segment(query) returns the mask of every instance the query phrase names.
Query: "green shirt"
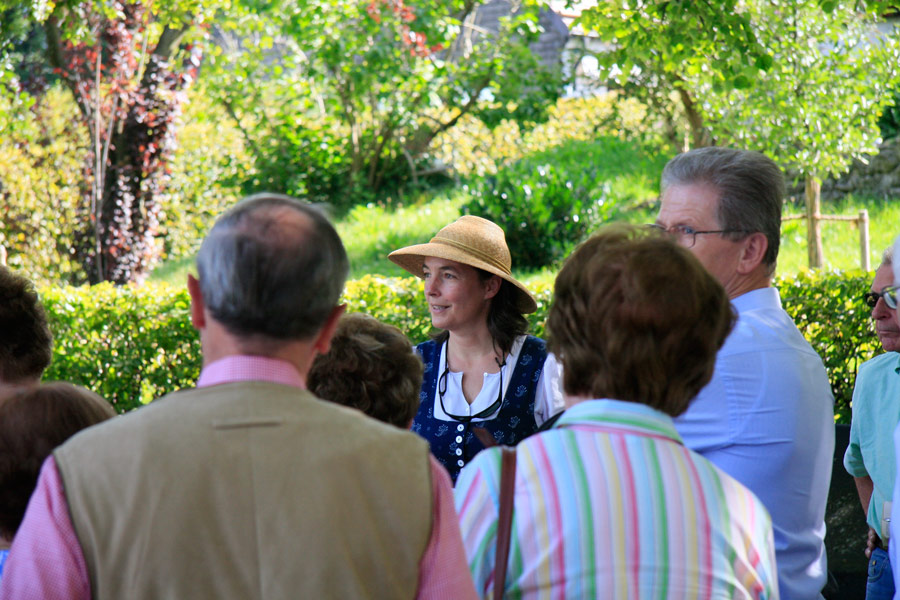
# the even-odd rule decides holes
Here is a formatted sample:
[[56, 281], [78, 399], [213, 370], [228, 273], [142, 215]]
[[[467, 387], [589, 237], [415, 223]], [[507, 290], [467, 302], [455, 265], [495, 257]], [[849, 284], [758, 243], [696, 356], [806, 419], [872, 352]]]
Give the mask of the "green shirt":
[[893, 445], [893, 432], [900, 419], [900, 353], [889, 352], [871, 359], [860, 366], [852, 398], [852, 416], [850, 441], [844, 457], [844, 467], [854, 477], [870, 476], [874, 484], [874, 488], [867, 512], [867, 524], [880, 534], [883, 503], [892, 499], [895, 476], [895, 455]]

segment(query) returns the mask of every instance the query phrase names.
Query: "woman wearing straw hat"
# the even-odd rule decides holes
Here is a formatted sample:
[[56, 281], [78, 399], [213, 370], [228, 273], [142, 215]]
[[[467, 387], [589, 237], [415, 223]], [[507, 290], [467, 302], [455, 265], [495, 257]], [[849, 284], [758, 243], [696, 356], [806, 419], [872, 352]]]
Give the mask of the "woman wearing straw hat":
[[460, 469], [485, 447], [473, 433], [473, 426], [484, 427], [499, 444], [513, 445], [536, 431], [544, 421], [563, 408], [563, 401], [559, 385], [559, 367], [554, 357], [547, 354], [543, 340], [526, 334], [527, 324], [524, 314], [536, 311], [536, 302], [527, 289], [511, 276], [511, 260], [503, 229], [490, 221], [476, 216], [464, 216], [439, 231], [429, 243], [411, 246], [392, 252], [388, 258], [411, 273], [425, 280], [425, 294], [434, 327], [442, 330], [435, 338], [416, 346], [425, 366], [420, 405], [411, 429], [429, 441], [432, 452], [442, 463], [455, 481]]

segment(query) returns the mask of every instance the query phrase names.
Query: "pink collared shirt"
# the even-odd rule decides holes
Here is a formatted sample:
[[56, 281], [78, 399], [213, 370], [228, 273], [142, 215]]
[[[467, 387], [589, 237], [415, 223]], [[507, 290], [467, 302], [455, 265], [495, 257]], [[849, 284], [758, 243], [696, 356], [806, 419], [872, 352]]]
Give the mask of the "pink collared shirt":
[[[30, 500], [23, 522], [16, 535], [0, 581], [0, 600], [86, 600], [91, 598], [90, 581], [82, 551], [70, 519], [64, 489], [52, 454], [43, 465], [36, 489]], [[457, 519], [449, 476], [436, 460], [430, 457], [434, 505], [432, 534], [420, 564], [420, 576], [417, 598], [477, 598], [467, 563]], [[288, 363], [258, 356], [230, 356], [210, 364], [204, 368], [198, 381], [198, 387], [245, 381], [264, 381], [305, 388], [303, 377]]]

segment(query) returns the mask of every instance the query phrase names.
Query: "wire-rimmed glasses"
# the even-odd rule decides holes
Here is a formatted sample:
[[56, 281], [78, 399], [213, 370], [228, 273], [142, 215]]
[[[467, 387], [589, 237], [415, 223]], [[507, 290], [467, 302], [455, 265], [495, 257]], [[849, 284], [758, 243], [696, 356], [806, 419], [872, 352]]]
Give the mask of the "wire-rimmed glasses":
[[[883, 298], [887, 306], [892, 309], [897, 309], [898, 303], [898, 286], [896, 285], [884, 287], [879, 295]], [[874, 293], [870, 292], [867, 296]]]
[[714, 230], [704, 230], [698, 231], [689, 226], [683, 225], [677, 225], [667, 228], [657, 224], [650, 224], [648, 227], [676, 238], [679, 243], [686, 248], [690, 248], [694, 246], [696, 242], [696, 236], [703, 234], [727, 234], [736, 233], [749, 234], [754, 232], [749, 230], [730, 229]]

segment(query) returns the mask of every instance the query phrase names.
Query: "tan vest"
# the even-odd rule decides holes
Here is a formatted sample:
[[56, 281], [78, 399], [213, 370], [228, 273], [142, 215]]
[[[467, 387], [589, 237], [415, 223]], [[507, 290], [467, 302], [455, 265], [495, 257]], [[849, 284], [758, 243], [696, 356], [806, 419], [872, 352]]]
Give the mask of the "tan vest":
[[54, 452], [77, 535], [85, 556], [94, 598], [116, 600], [147, 598], [193, 599], [370, 598], [414, 598], [418, 585], [419, 563], [431, 534], [433, 502], [427, 444], [414, 435], [364, 417], [362, 413], [319, 400], [306, 391], [270, 383], [254, 382], [223, 385], [172, 394], [134, 412], [82, 433]]

